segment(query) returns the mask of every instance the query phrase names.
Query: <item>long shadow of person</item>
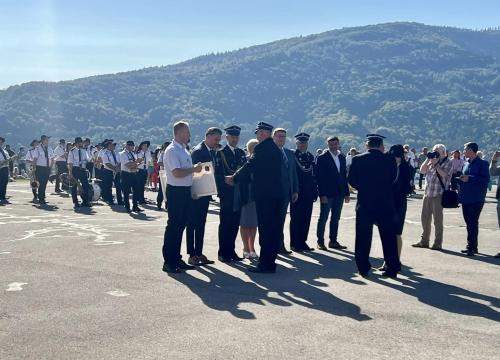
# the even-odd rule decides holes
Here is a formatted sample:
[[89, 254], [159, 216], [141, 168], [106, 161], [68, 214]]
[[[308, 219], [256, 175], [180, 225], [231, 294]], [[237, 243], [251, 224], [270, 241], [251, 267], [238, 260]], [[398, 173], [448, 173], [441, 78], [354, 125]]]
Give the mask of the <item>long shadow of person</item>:
[[[500, 312], [495, 310], [491, 306], [500, 308], [500, 299], [495, 297], [478, 293], [452, 285], [426, 278], [421, 274], [414, 272], [407, 266], [406, 271], [410, 279], [398, 278], [399, 283], [386, 280], [380, 277], [369, 277], [371, 281], [393, 288], [411, 296], [415, 297], [421, 302], [428, 305], [448, 312], [470, 316], [477, 316], [496, 321], [500, 321]], [[488, 303], [491, 305], [485, 305], [479, 301]]]
[[[320, 281], [320, 279], [335, 278], [340, 278], [346, 281], [357, 284], [365, 284], [352, 278], [356, 275], [353, 272], [352, 260], [346, 259], [339, 260], [322, 254], [308, 254], [314, 261], [308, 261], [298, 257], [281, 257], [281, 261], [286, 261], [289, 266], [286, 267], [280, 266], [278, 272], [272, 275], [264, 274], [257, 274], [249, 273], [249, 277], [258, 285], [262, 286], [271, 292], [275, 292], [284, 299], [294, 304], [338, 316], [346, 316], [358, 321], [363, 321], [372, 319], [367, 315], [362, 313], [360, 307], [354, 304], [336, 297], [331, 292], [321, 289], [329, 285]], [[245, 265], [239, 264], [233, 264], [241, 269], [246, 269]]]
[[440, 250], [442, 252], [449, 255], [457, 256], [468, 259], [487, 263], [489, 264], [500, 265], [500, 261], [492, 256], [490, 255], [480, 253], [475, 256], [473, 256], [469, 257], [462, 253], [450, 250], [444, 249]]
[[267, 302], [277, 306], [291, 306], [291, 304], [281, 299], [269, 296], [268, 291], [256, 285], [255, 283], [247, 281], [221, 271], [215, 267], [209, 266], [197, 267], [199, 272], [208, 278], [208, 282], [193, 276], [188, 272], [184, 274], [172, 276], [173, 279], [182, 283], [201, 299], [205, 305], [212, 309], [219, 311], [226, 311], [230, 313], [234, 316], [241, 319], [256, 319], [255, 314], [248, 310], [244, 309], [240, 306], [247, 303], [261, 305], [265, 306]]

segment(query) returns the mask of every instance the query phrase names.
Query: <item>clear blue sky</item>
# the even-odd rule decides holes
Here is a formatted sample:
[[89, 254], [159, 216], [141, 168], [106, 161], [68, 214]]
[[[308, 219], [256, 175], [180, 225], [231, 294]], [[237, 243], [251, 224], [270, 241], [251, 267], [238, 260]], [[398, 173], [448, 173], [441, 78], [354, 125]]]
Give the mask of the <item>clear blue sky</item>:
[[475, 29], [500, 26], [500, 0], [411, 0], [347, 0], [343, 1], [331, 0], [250, 0], [246, 1], [230, 0], [136, 0], [0, 0], [0, 89], [13, 85], [33, 80], [64, 80], [98, 74], [119, 72], [151, 66], [172, 64], [206, 53], [231, 50], [299, 35], [306, 35], [338, 28], [397, 21], [414, 21], [435, 25], [448, 25]]

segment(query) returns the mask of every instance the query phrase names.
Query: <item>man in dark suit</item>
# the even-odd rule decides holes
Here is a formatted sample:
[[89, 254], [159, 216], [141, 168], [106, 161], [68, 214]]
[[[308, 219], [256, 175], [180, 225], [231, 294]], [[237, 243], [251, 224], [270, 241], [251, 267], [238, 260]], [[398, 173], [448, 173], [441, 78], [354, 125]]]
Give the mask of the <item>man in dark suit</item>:
[[[187, 249], [190, 256], [188, 262], [191, 265], [198, 265], [213, 264], [214, 262], [208, 259], [203, 253], [203, 246], [206, 220], [211, 196], [203, 196], [203, 197], [192, 199], [189, 214], [186, 231]], [[219, 128], [211, 127], [205, 132], [205, 140], [196, 146], [191, 153], [192, 163], [199, 163], [212, 162], [214, 169], [216, 164], [216, 152], [221, 138], [222, 132]]]
[[290, 254], [291, 252], [286, 249], [284, 242], [284, 235], [283, 231], [288, 207], [290, 203], [295, 203], [298, 198], [298, 180], [296, 166], [295, 156], [294, 152], [284, 147], [286, 140], [286, 130], [282, 128], [276, 128], [273, 132], [273, 140], [282, 153], [283, 160], [282, 165], [282, 174], [283, 196], [284, 200], [281, 212], [280, 231], [280, 244], [279, 254]]
[[317, 243], [318, 249], [325, 250], [324, 237], [325, 228], [328, 217], [331, 211], [330, 223], [329, 240], [328, 247], [341, 250], [347, 248], [338, 242], [338, 232], [339, 222], [344, 202], [349, 204], [350, 198], [349, 188], [347, 181], [346, 158], [340, 151], [340, 143], [338, 137], [330, 136], [327, 140], [328, 148], [317, 159], [317, 171], [318, 191], [320, 199], [320, 214], [317, 226]]
[[308, 150], [308, 143], [310, 135], [304, 133], [300, 133], [295, 136], [296, 142], [296, 148], [295, 155], [298, 184], [298, 200], [290, 205], [290, 233], [291, 249], [296, 252], [311, 251], [315, 249], [309, 247], [306, 242], [308, 237], [313, 207], [313, 204], [316, 200], [318, 195], [317, 191], [316, 174], [315, 158]]
[[386, 269], [382, 275], [395, 278], [400, 268], [397, 250], [396, 230], [394, 222], [395, 212], [392, 191], [392, 187], [397, 175], [397, 167], [394, 157], [384, 154], [383, 136], [375, 134], [368, 134], [366, 144], [368, 151], [353, 158], [348, 177], [350, 185], [358, 190], [356, 213], [355, 258], [360, 275], [367, 276], [371, 267], [369, 256], [372, 239], [373, 225], [377, 223], [382, 244]]
[[282, 170], [283, 154], [271, 138], [272, 126], [264, 122], [259, 122], [255, 131], [256, 137], [259, 142], [255, 147], [253, 155], [246, 164], [241, 167], [232, 177], [226, 177], [226, 184], [233, 185], [241, 180], [251, 181], [253, 194], [256, 204], [258, 223], [259, 237], [259, 241], [261, 249], [258, 267], [250, 267], [249, 272], [260, 273], [274, 273], [276, 269], [275, 261], [277, 256], [280, 244], [280, 226], [284, 197], [284, 193], [282, 181]]
[[219, 244], [218, 257], [219, 261], [224, 262], [239, 261], [243, 259], [235, 253], [235, 242], [238, 232], [240, 221], [241, 212], [238, 204], [235, 204], [235, 196], [239, 196], [239, 186], [230, 186], [225, 183], [225, 176], [231, 176], [246, 163], [246, 156], [245, 152], [237, 147], [239, 139], [241, 128], [237, 126], [231, 126], [225, 129], [226, 135], [227, 145], [217, 152], [217, 162], [215, 170], [215, 175], [220, 203], [220, 222], [218, 230]]

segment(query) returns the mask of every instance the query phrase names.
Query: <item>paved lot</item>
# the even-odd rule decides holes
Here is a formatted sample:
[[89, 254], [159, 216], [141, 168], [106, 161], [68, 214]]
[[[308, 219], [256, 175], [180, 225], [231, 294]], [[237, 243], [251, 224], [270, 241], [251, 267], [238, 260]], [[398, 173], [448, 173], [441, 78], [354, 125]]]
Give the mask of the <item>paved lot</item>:
[[[54, 207], [40, 208], [30, 203], [31, 196], [26, 181], [8, 185], [12, 204], [0, 208], [0, 359], [250, 359], [363, 359], [374, 358], [425, 359], [438, 358], [485, 359], [498, 358], [500, 350], [500, 260], [490, 257], [500, 250], [500, 239], [492, 193], [480, 219], [480, 256], [469, 258], [460, 255], [466, 234], [460, 210], [445, 210], [445, 252], [411, 248], [410, 244], [418, 240], [420, 231], [419, 216], [421, 200], [411, 200], [405, 227], [403, 254], [404, 271], [398, 280], [384, 279], [376, 272], [368, 280], [358, 277], [353, 259], [354, 237], [354, 203], [345, 206], [340, 226], [341, 242], [348, 246], [348, 251], [316, 251], [308, 255], [298, 254], [279, 258], [278, 272], [273, 275], [250, 275], [245, 272], [246, 264], [230, 265], [219, 263], [172, 277], [162, 272], [161, 248], [166, 215], [151, 206], [142, 216], [130, 216], [119, 209], [101, 205], [94, 206], [91, 212], [75, 212], [68, 197], [52, 195], [47, 198]], [[211, 260], [216, 258], [218, 217], [215, 206], [208, 219], [206, 238], [206, 253]], [[372, 252], [374, 266], [381, 263], [381, 246], [377, 235]], [[316, 207], [308, 243], [313, 246], [317, 211]]]

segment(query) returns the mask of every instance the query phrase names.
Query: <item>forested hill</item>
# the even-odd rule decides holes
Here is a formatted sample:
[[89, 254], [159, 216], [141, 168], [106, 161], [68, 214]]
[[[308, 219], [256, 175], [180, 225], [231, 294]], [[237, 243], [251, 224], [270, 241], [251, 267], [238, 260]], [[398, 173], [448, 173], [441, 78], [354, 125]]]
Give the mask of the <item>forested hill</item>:
[[498, 146], [500, 137], [500, 30], [476, 31], [411, 23], [392, 23], [330, 31], [320, 34], [283, 40], [226, 53], [206, 55], [179, 64], [55, 83], [34, 82], [12, 87], [0, 92], [0, 132], [12, 145], [25, 144], [42, 133], [58, 137], [88, 136], [96, 141], [111, 137], [116, 140], [137, 139], [151, 139], [154, 144], [171, 137], [171, 124], [184, 117], [192, 123], [194, 142], [199, 140], [207, 126], [237, 124], [243, 127], [242, 140], [250, 139], [255, 122], [263, 121], [289, 129], [290, 135], [301, 129], [311, 134], [314, 148], [321, 146], [328, 135], [338, 135], [346, 146], [361, 145], [365, 133], [376, 132], [386, 135], [390, 143], [409, 143], [417, 147], [442, 142], [453, 148], [461, 147], [465, 140], [475, 140], [489, 152]]

